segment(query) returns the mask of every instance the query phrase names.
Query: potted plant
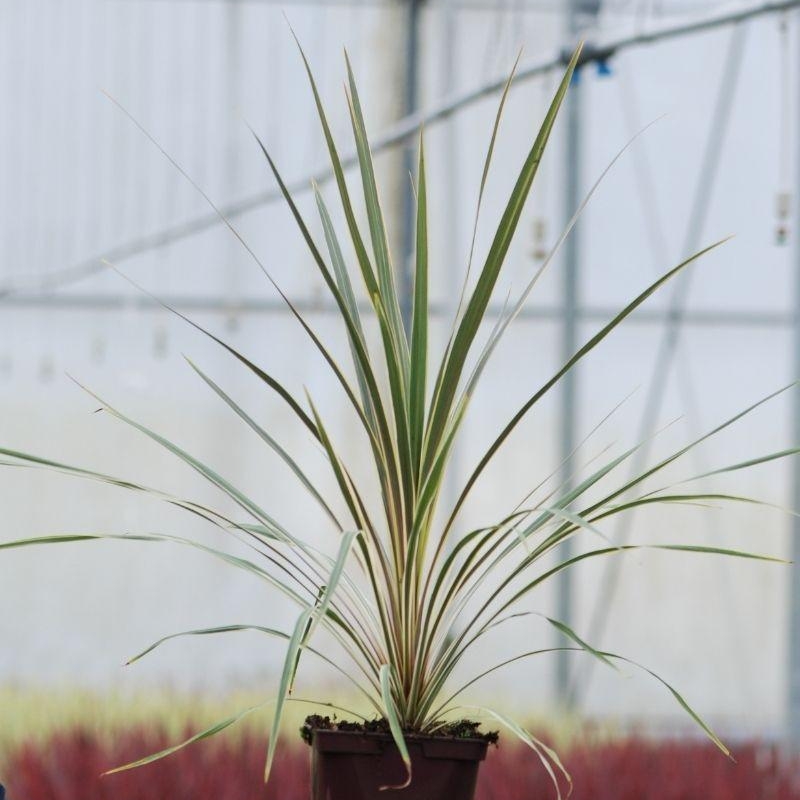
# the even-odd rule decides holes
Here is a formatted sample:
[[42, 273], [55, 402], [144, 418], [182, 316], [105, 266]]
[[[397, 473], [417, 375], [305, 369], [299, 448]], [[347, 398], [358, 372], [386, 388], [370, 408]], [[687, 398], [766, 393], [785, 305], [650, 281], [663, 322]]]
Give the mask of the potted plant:
[[[574, 52], [539, 131], [523, 163], [484, 260], [471, 285], [465, 278], [459, 309], [442, 356], [434, 361], [428, 334], [428, 200], [422, 135], [416, 179], [416, 254], [411, 321], [404, 325], [359, 97], [349, 61], [347, 94], [366, 209], [368, 235], [363, 231], [311, 70], [303, 54], [355, 260], [348, 264], [322, 194], [314, 187], [327, 253], [316, 242], [265, 146], [256, 138], [347, 332], [354, 382], [288, 298], [280, 294], [333, 373], [358, 418], [380, 494], [369, 498], [358, 484], [310, 396], [303, 402], [267, 371], [195, 322], [183, 318], [218, 344], [275, 393], [324, 451], [348, 518], [343, 518], [287, 451], [221, 387], [190, 361], [196, 373], [292, 471], [331, 522], [333, 555], [310, 546], [206, 464], [93, 394], [105, 411], [165, 447], [233, 501], [246, 518], [236, 519], [199, 503], [165, 494], [131, 481], [9, 449], [0, 449], [4, 466], [35, 466], [158, 496], [249, 545], [256, 555], [248, 559], [181, 537], [128, 533], [68, 534], [2, 542], [0, 549], [106, 539], [173, 543], [198, 549], [259, 577], [296, 603], [300, 612], [293, 629], [284, 632], [255, 623], [183, 632], [162, 638], [131, 659], [132, 663], [173, 637], [254, 630], [287, 642], [277, 696], [227, 719], [177, 745], [117, 769], [143, 765], [221, 731], [264, 705], [274, 704], [264, 777], [269, 775], [285, 705], [291, 701], [300, 659], [306, 654], [321, 659], [353, 686], [365, 705], [359, 722], [331, 721], [330, 717], [310, 716], [302, 731], [313, 752], [315, 798], [337, 800], [379, 797], [382, 789], [405, 789], [405, 797], [471, 799], [478, 766], [495, 734], [481, 734], [469, 715], [487, 714], [532, 749], [557, 787], [570, 778], [554, 751], [515, 721], [499, 711], [462, 706], [462, 694], [477, 681], [514, 661], [568, 648], [611, 666], [627, 658], [594, 648], [561, 620], [545, 618], [569, 640], [563, 648], [527, 649], [456, 686], [452, 674], [487, 632], [522, 615], [517, 604], [545, 582], [585, 560], [620, 555], [641, 547], [778, 561], [770, 557], [727, 549], [677, 544], [617, 546], [607, 541], [560, 562], [546, 561], [568, 537], [604, 537], [601, 521], [644, 505], [752, 500], [740, 496], [670, 488], [644, 492], [641, 485], [684, 454], [789, 387], [770, 394], [629, 480], [617, 480], [615, 470], [629, 460], [636, 446], [595, 465], [569, 488], [541, 486], [501, 520], [475, 520], [461, 529], [459, 512], [483, 471], [521, 421], [561, 378], [652, 294], [711, 247], [676, 265], [636, 296], [527, 399], [494, 440], [443, 518], [436, 516], [449, 457], [485, 365], [569, 229], [480, 345], [478, 334], [557, 115], [581, 54]], [[368, 341], [353, 281], [362, 280], [379, 335], [378, 346]], [[674, 688], [650, 671], [724, 754], [729, 750]], [[509, 86], [510, 77], [501, 97], [484, 166], [475, 225]], [[334, 658], [312, 645], [317, 629], [324, 629], [341, 650]], [[797, 453], [790, 449], [715, 470], [722, 473]], [[230, 221], [221, 217], [232, 233], [242, 240]], [[272, 284], [281, 291], [267, 270], [258, 262]], [[358, 718], [360, 714], [321, 704]]]

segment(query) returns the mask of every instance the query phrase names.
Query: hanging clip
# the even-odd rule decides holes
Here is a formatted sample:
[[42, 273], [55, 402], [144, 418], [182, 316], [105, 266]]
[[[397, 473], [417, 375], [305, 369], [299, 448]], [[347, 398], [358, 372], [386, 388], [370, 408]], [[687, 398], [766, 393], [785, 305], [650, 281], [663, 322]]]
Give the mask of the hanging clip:
[[532, 252], [532, 256], [535, 260], [542, 261], [547, 257], [548, 249], [546, 245], [547, 231], [547, 220], [543, 217], [536, 217], [533, 221], [533, 239], [534, 247]]
[[787, 244], [789, 230], [788, 221], [791, 208], [791, 195], [788, 191], [780, 192], [776, 195], [776, 213], [777, 217], [776, 232], [776, 244], [781, 245]]
[[612, 75], [613, 71], [607, 59], [599, 59], [597, 62], [597, 68], [596, 68], [598, 77], [608, 77]]

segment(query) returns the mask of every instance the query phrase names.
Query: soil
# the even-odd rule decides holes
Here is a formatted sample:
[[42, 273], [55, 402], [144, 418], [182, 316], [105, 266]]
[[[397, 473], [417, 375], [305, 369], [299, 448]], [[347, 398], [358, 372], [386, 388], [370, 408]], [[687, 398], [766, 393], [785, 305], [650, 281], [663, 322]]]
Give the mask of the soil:
[[[355, 722], [313, 714], [308, 716], [300, 730], [301, 737], [307, 744], [312, 745], [314, 730], [327, 730], [351, 732], [390, 734], [390, 727], [388, 721], [384, 718]], [[407, 734], [419, 736], [433, 736], [438, 738], [457, 739], [476, 739], [483, 740], [490, 744], [497, 745], [499, 737], [498, 731], [479, 732], [480, 722], [464, 719], [440, 724], [432, 733], [410, 730], [403, 731]]]

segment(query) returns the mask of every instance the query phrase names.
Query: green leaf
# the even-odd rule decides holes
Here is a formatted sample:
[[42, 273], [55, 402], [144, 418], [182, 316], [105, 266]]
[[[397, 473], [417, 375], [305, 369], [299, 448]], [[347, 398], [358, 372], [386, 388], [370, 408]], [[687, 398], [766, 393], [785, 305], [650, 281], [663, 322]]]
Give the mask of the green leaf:
[[[371, 439], [374, 433], [365, 416], [364, 412], [345, 377], [323, 343], [308, 324], [250, 246], [227, 217], [207, 194], [138, 121], [120, 106], [136, 125], [204, 199], [210, 207], [248, 253], [301, 325], [331, 369], [351, 402]], [[343, 318], [352, 335], [352, 323], [338, 292], [306, 226], [273, 161], [255, 131], [251, 127], [251, 131], [268, 162], [283, 195], [299, 227], [319, 269], [338, 304]], [[119, 272], [113, 265], [106, 261], [107, 264]]]
[[[351, 318], [356, 333], [361, 339], [364, 352], [366, 352], [366, 342], [357, 303], [337, 235], [325, 203], [319, 188], [315, 183], [313, 187], [319, 213], [330, 257], [334, 270], [335, 279], [343, 301]], [[358, 348], [352, 342], [348, 340], [352, 358], [356, 371], [358, 383], [363, 405], [368, 418], [374, 423], [374, 415], [373, 398], [370, 393], [369, 387], [361, 366]]]
[[464, 391], [465, 394], [471, 394], [484, 367], [503, 335], [522, 310], [531, 292], [555, 257], [604, 179], [631, 145], [658, 120], [650, 123], [632, 137], [626, 143], [606, 166], [585, 196], [569, 221], [560, 233], [559, 237], [517, 299], [510, 311], [506, 313], [505, 305], [498, 317], [498, 322], [487, 341], [478, 360], [478, 365]]
[[341, 530], [342, 526], [329, 506], [320, 493], [314, 486], [299, 466], [281, 445], [240, 407], [230, 396], [187, 357], [184, 357], [190, 366], [239, 417], [286, 463], [305, 488], [322, 508], [337, 528]]
[[590, 645], [584, 640], [568, 625], [554, 618], [544, 617], [548, 622], [568, 638], [577, 644], [584, 650], [606, 665], [617, 671], [617, 667], [601, 652]]
[[[364, 531], [378, 553], [382, 556], [381, 561], [385, 568], [388, 568], [388, 559], [381, 542], [377, 535], [366, 508], [348, 472], [331, 442], [321, 418], [309, 395], [307, 395], [314, 419], [320, 433], [321, 442], [327, 454], [342, 495], [358, 528]], [[362, 541], [362, 547], [366, 547], [366, 541]]]
[[288, 645], [275, 702], [275, 708], [269, 740], [264, 775], [264, 782], [268, 780], [278, 740], [283, 709], [290, 690], [294, 668], [301, 645], [301, 641], [308, 621], [313, 613], [313, 608], [306, 608], [300, 615], [296, 623]]
[[[503, 90], [496, 114], [489, 144], [485, 158], [476, 207], [469, 253], [467, 265], [455, 314], [455, 322], [460, 318], [467, 290], [473, 262], [478, 227], [484, 194], [497, 136], [506, 100], [512, 84], [522, 53], [521, 48], [503, 89]], [[450, 353], [457, 328], [455, 325], [447, 344], [446, 353]]]
[[305, 605], [304, 599], [294, 590], [259, 566], [250, 561], [186, 538], [161, 534], [64, 534], [36, 537], [0, 542], [0, 550], [49, 544], [58, 544], [91, 541], [112, 540], [132, 542], [156, 542], [177, 544], [197, 549], [225, 562], [230, 565], [251, 573], [273, 585], [299, 605]]
[[318, 185], [314, 182], [313, 189], [330, 257], [334, 270], [334, 276], [346, 308], [352, 319], [355, 328], [363, 339], [364, 333], [359, 310], [339, 241], [327, 207]]
[[165, 636], [157, 640], [124, 662], [126, 666], [132, 665], [165, 643], [174, 639], [186, 637], [212, 635], [231, 632], [255, 631], [279, 638], [289, 640], [289, 635], [284, 632], [274, 629], [256, 625], [228, 625], [222, 626], [184, 631]]
[[[435, 483], [446, 459], [447, 452], [463, 417], [467, 402], [472, 394], [485, 366], [505, 331], [522, 309], [527, 298], [537, 282], [558, 251], [607, 174], [637, 138], [655, 123], [646, 126], [629, 140], [618, 152], [605, 168], [587, 194], [541, 265], [527, 285], [510, 312], [506, 314], [507, 300], [470, 376], [464, 389], [456, 411], [449, 422], [449, 430], [444, 443], [429, 472], [423, 492], [428, 488], [428, 483]], [[434, 556], [434, 565], [438, 559], [447, 537], [460, 507], [460, 502], [454, 510], [446, 525]], [[476, 230], [483, 185], [483, 181], [475, 221]], [[503, 101], [498, 112], [498, 117], [495, 122], [495, 133], [498, 125]], [[449, 353], [452, 342], [452, 336], [447, 348]], [[488, 166], [488, 160], [484, 170], [484, 179]], [[463, 298], [463, 291], [459, 303], [459, 311]], [[511, 77], [504, 91], [509, 89]], [[487, 159], [491, 158], [491, 146]]]
[[236, 723], [248, 715], [274, 701], [269, 700], [249, 708], [215, 724], [207, 729], [178, 744], [138, 760], [104, 772], [103, 775], [109, 775], [143, 766], [168, 756], [191, 744], [213, 736], [217, 734]]
[[[290, 637], [287, 633], [272, 628], [256, 625], [238, 624], [190, 630], [175, 633], [162, 637], [129, 659], [125, 665], [129, 666], [146, 656], [162, 645], [174, 639], [188, 637], [214, 635], [236, 632], [256, 632], [289, 641]], [[377, 700], [344, 668], [335, 661], [307, 644], [304, 648], [348, 679], [366, 698], [379, 714], [383, 712]]]
[[695, 545], [671, 544], [663, 544], [661, 545], [646, 545], [641, 547], [649, 549], [654, 549], [671, 551], [717, 555], [761, 561], [779, 564], [789, 565], [793, 562], [777, 557], [732, 549]]
[[[362, 554], [378, 611], [385, 640], [388, 647], [396, 646], [392, 632], [392, 619], [396, 617], [397, 600], [394, 582], [391, 578], [391, 565], [383, 544], [370, 523], [365, 506], [354, 486], [345, 467], [341, 462], [329, 439], [324, 425], [310, 397], [309, 402], [321, 435], [321, 441], [327, 452], [342, 494], [350, 509], [356, 523], [367, 534], [359, 539]], [[372, 546], [385, 581], [385, 593], [378, 588], [377, 575], [370, 549], [368, 545]], [[391, 613], [386, 607], [387, 600], [392, 609]]]
[[[607, 535], [580, 515], [559, 507], [545, 506], [541, 509], [547, 513], [571, 523], [576, 526], [592, 533], [610, 544], [614, 544]], [[528, 541], [524, 536], [522, 541]]]
[[795, 516], [799, 513], [780, 505], [745, 496], [711, 492], [687, 493], [664, 495], [655, 493], [664, 490], [660, 488], [641, 497], [612, 506], [606, 511], [595, 516], [594, 520], [630, 509], [646, 505], [657, 504], [677, 504], [694, 505], [704, 507], [711, 507], [700, 501], [721, 501], [746, 503], [776, 509]]
[[562, 798], [560, 784], [553, 768], [554, 765], [564, 777], [571, 788], [567, 794], [571, 794], [572, 779], [555, 750], [550, 747], [536, 737], [507, 715], [493, 709], [481, 706], [467, 706], [463, 708], [476, 710], [490, 715], [507, 728], [526, 745], [534, 751], [547, 772], [556, 790], [558, 799]]
[[[75, 542], [92, 541], [107, 537], [91, 534], [72, 534], [68, 535], [55, 535], [36, 537], [0, 542], [0, 550], [17, 548], [49, 544], [74, 543]], [[116, 537], [119, 538], [131, 538], [129, 537]]]
[[[751, 413], [758, 408], [790, 389], [797, 387], [798, 382], [794, 381], [761, 398], [715, 427], [648, 469], [632, 478], [621, 487], [591, 506], [585, 513], [590, 513], [625, 493], [648, 478], [674, 462], [702, 442], [706, 441]], [[784, 454], [791, 451], [783, 451]], [[705, 476], [700, 475], [698, 479]]]
[[[113, 476], [77, 467], [23, 452], [0, 448], [0, 453], [18, 461], [0, 461], [0, 466], [16, 468], [40, 469], [86, 480], [92, 480], [119, 488], [142, 493], [156, 498], [201, 517], [219, 527], [224, 523], [235, 529], [245, 530], [246, 526], [238, 525], [219, 512], [192, 501], [174, 496], [157, 489]], [[271, 528], [261, 526], [261, 536], [283, 541], [282, 537], [276, 535]]]
[[[600, 651], [603, 656], [626, 663], [649, 674], [665, 687], [684, 710], [704, 732], [707, 736], [726, 756], [731, 757], [730, 751], [713, 730], [688, 703], [682, 695], [670, 684], [653, 671], [639, 663], [626, 657], [606, 651]], [[561, 647], [559, 648], [550, 648], [527, 652], [508, 659], [486, 670], [463, 686], [452, 696], [450, 700], [462, 693], [466, 688], [482, 678], [510, 664], [523, 659], [548, 653], [563, 652], [587, 652], [585, 648]]]
[[503, 89], [495, 118], [487, 151], [484, 162], [474, 220], [469, 254], [466, 273], [462, 290], [459, 306], [463, 300], [473, 259], [481, 208], [497, 137], [506, 101], [516, 73], [522, 53], [520, 50], [510, 72]]
[[733, 760], [730, 750], [722, 741], [713, 730], [688, 703], [680, 693], [670, 684], [650, 669], [628, 658], [610, 653], [603, 653], [607, 656], [624, 662], [643, 670], [667, 688], [670, 693], [687, 714], [691, 717], [723, 754]]
[[[379, 395], [367, 354], [357, 327], [349, 312], [348, 307], [317, 246], [275, 163], [262, 140], [255, 131], [251, 129], [252, 134], [264, 156], [318, 269], [338, 307], [342, 319], [347, 329], [349, 340], [358, 355], [357, 367], [367, 382], [373, 395], [373, 405], [379, 404]], [[374, 434], [363, 409], [356, 398], [345, 376], [323, 343], [274, 280], [270, 277], [272, 283], [311, 339], [333, 372], [345, 392], [371, 438]]]
[[[139, 285], [112, 263], [105, 259], [101, 261], [112, 269], [135, 288], [153, 300], [159, 305], [214, 341], [246, 366], [283, 399], [287, 403], [294, 413], [316, 438], [317, 434], [309, 417], [283, 385], [266, 372], [225, 342], [182, 313]], [[241, 240], [238, 234], [221, 214], [212, 202], [212, 207], [231, 228], [236, 236]], [[263, 271], [263, 266], [251, 250], [247, 248]], [[289, 307], [293, 309], [291, 303], [284, 297]], [[276, 289], [282, 294], [280, 288], [276, 284]]]
[[214, 470], [169, 440], [135, 420], [127, 416], [106, 402], [98, 395], [75, 380], [75, 383], [101, 404], [108, 413], [139, 431], [179, 458], [210, 482], [219, 488], [243, 509], [247, 511], [286, 541], [298, 545], [302, 545], [285, 528], [260, 507]]
[[[524, 560], [522, 566], [505, 577], [489, 599], [474, 614], [469, 622], [450, 645], [446, 654], [439, 659], [436, 673], [431, 679], [426, 702], [431, 702], [433, 697], [440, 691], [446, 679], [463, 656], [483, 633], [491, 627], [508, 610], [537, 587], [559, 573], [585, 560], [613, 554], [620, 554], [640, 550], [656, 550], [712, 554], [775, 563], [787, 563], [781, 559], [770, 556], [722, 548], [665, 544], [666, 545], [624, 545], [585, 552], [572, 557], [547, 570], [518, 590], [508, 599], [503, 601], [479, 627], [477, 633], [469, 634], [494, 602], [500, 597], [502, 592], [525, 567], [533, 559], [533, 555]], [[539, 556], [544, 555], [547, 551], [540, 551]], [[548, 650], [535, 652], [552, 652]]]
[[[375, 259], [379, 291], [382, 304], [386, 312], [393, 340], [401, 355], [401, 364], [408, 366], [408, 346], [400, 309], [383, 214], [381, 207], [367, 135], [356, 84], [349, 58], [345, 52], [349, 88], [348, 103], [359, 162], [368, 221]], [[404, 369], [404, 378], [407, 382], [408, 374]]]
[[481, 459], [468, 480], [457, 501], [450, 518], [451, 524], [477, 479], [508, 437], [531, 408], [580, 360], [603, 340], [615, 328], [658, 289], [694, 261], [727, 241], [723, 239], [705, 248], [682, 262], [659, 278], [642, 292], [597, 333], [592, 337], [536, 392], [528, 399], [507, 424]]
[[354, 541], [360, 535], [360, 531], [350, 531], [343, 535], [338, 553], [326, 585], [322, 588], [311, 616], [301, 638], [300, 645], [289, 682], [288, 694], [291, 694], [294, 680], [298, 666], [301, 652], [310, 640], [320, 620], [325, 618], [336, 590]]
[[[413, 492], [412, 448], [409, 427], [408, 399], [409, 387], [409, 355], [408, 342], [402, 318], [385, 227], [366, 130], [355, 80], [349, 60], [345, 52], [349, 84], [348, 101], [362, 180], [366, 208], [376, 265], [378, 285], [378, 299], [374, 298], [376, 310], [383, 330], [389, 332], [384, 341], [384, 349], [394, 412], [397, 450], [400, 464], [399, 474], [402, 490], [403, 513], [407, 517], [411, 517]], [[404, 527], [402, 519], [399, 526]]]
[[766, 562], [787, 564], [783, 559], [766, 555], [724, 548], [674, 544], [655, 544], [653, 545], [623, 545], [595, 550], [582, 553], [562, 562], [543, 573], [516, 592], [511, 599], [504, 602], [499, 610], [493, 614], [492, 619], [496, 618], [533, 589], [558, 573], [586, 559], [605, 555], [626, 553], [637, 550], [657, 550], [699, 553], [749, 559]]
[[800, 448], [789, 448], [750, 459], [720, 468], [695, 476], [688, 480], [697, 480], [708, 477], [749, 468], [783, 458], [800, 454]]
[[378, 285], [355, 218], [342, 165], [312, 71], [308, 60], [296, 34], [289, 26], [296, 43], [302, 59], [312, 91], [320, 122], [324, 135], [347, 223], [350, 236], [352, 240], [366, 289], [371, 301], [379, 294]]
[[[405, 337], [404, 332], [398, 342], [397, 327], [393, 327], [389, 320], [390, 313], [386, 307], [386, 302], [373, 270], [356, 221], [341, 162], [310, 65], [296, 34], [291, 31], [300, 52], [310, 84], [328, 149], [349, 232], [369, 298], [373, 305], [379, 323], [390, 384], [399, 452], [397, 456], [405, 466], [403, 477], [410, 476], [411, 450], [407, 421], [406, 392], [404, 372], [408, 370]], [[391, 485], [384, 488], [384, 494], [392, 495], [392, 501], [398, 506], [405, 502], [407, 515], [411, 495], [409, 482], [402, 489], [393, 463], [394, 447], [381, 423], [385, 415], [376, 386], [370, 385], [370, 391], [379, 426], [382, 432], [383, 460], [376, 453], [376, 464], [383, 465], [391, 480]], [[386, 516], [397, 519], [400, 512], [391, 510]], [[369, 158], [368, 149], [365, 156]], [[402, 334], [402, 323], [399, 329]]]
[[385, 345], [398, 441], [397, 449], [391, 435], [376, 379], [364, 345], [335, 282], [332, 278], [318, 249], [272, 158], [258, 135], [253, 131], [253, 135], [264, 155], [319, 270], [336, 302], [348, 332], [349, 340], [357, 354], [360, 371], [369, 389], [378, 430], [373, 430], [365, 410], [359, 402], [343, 373], [324, 345], [285, 295], [281, 294], [328, 364], [342, 387], [369, 437], [374, 460], [382, 486], [386, 503], [395, 502], [399, 507], [393, 513], [402, 516], [402, 502], [410, 502], [409, 486], [403, 487], [402, 482], [410, 478], [409, 462], [410, 455], [404, 394], [406, 388], [399, 372], [401, 365], [393, 355], [394, 340]]
[[412, 767], [411, 760], [404, 737], [399, 715], [392, 693], [391, 682], [391, 667], [388, 663], [380, 667], [380, 681], [382, 698], [392, 737], [398, 749], [407, 771], [407, 778], [402, 784], [385, 786], [380, 787], [381, 790], [394, 789], [403, 789], [410, 785], [412, 778]]
[[482, 270], [453, 340], [452, 348], [447, 354], [441, 365], [437, 379], [428, 431], [427, 457], [433, 455], [444, 432], [445, 423], [451, 409], [467, 356], [484, 315], [519, 221], [545, 148], [580, 55], [580, 46], [572, 57], [549, 109], [519, 175], [496, 232]]
[[410, 358], [409, 422], [412, 454], [415, 471], [417, 475], [421, 465], [422, 442], [424, 438], [428, 344], [428, 244], [427, 221], [427, 194], [423, 137], [420, 133], [419, 149], [416, 236], [416, 252]]

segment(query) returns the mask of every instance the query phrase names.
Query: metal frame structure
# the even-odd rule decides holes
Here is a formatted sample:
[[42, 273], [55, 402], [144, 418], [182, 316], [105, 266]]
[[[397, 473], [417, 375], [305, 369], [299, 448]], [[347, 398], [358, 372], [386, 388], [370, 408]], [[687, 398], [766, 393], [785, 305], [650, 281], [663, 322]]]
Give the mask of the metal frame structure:
[[[566, 99], [566, 144], [564, 156], [565, 189], [564, 194], [564, 224], [567, 225], [581, 202], [581, 191], [583, 114], [580, 69], [577, 69]], [[562, 313], [561, 362], [566, 363], [578, 347], [579, 272], [581, 230], [577, 227], [565, 241], [562, 292]], [[563, 377], [561, 383], [562, 410], [561, 408], [559, 459], [562, 464], [560, 477], [566, 492], [571, 488], [573, 469], [572, 455], [574, 450], [578, 420], [578, 369], [571, 369]], [[565, 570], [558, 578], [556, 603], [558, 619], [573, 620], [574, 593], [571, 570]], [[569, 689], [570, 669], [570, 654], [563, 649], [556, 652], [555, 691], [563, 705], [572, 706]], [[582, 12], [586, 0], [570, 0], [567, 15], [567, 50], [575, 46], [583, 28]], [[568, 561], [573, 555], [573, 540], [567, 539], [559, 547], [560, 561]], [[591, 22], [596, 20], [602, 3], [596, 2], [590, 15]], [[594, 48], [587, 42], [589, 52]], [[559, 636], [558, 644], [564, 643]]]
[[[715, 106], [695, 187], [686, 235], [680, 257], [684, 258], [699, 250], [714, 188], [739, 78], [746, 33], [745, 27], [737, 23], [729, 44]], [[644, 409], [637, 432], [636, 440], [644, 443], [633, 457], [630, 472], [631, 477], [646, 470], [652, 447], [652, 440], [647, 438], [656, 429], [663, 404], [670, 368], [677, 350], [693, 276], [691, 272], [678, 277], [665, 317], [664, 327], [654, 363], [653, 374], [648, 386]], [[601, 641], [607, 624], [609, 609], [614, 597], [621, 565], [619, 560], [608, 561], [602, 580], [601, 587], [587, 631], [589, 641]], [[572, 703], [578, 695], [585, 693], [593, 668], [587, 663], [581, 671], [583, 680], [574, 680], [565, 694], [568, 703]], [[616, 533], [617, 544], [628, 544], [634, 513], [622, 517]]]
[[[720, 146], [732, 105], [747, 21], [800, 8], [800, 0], [774, 0], [681, 22], [665, 24], [627, 36], [593, 42], [584, 50], [581, 65], [605, 60], [624, 50], [728, 26], [739, 26], [732, 39], [697, 186], [684, 251], [693, 251], [699, 243], [718, 164]], [[690, 285], [687, 277], [677, 285], [667, 311], [640, 311], [631, 316], [631, 322], [665, 323], [645, 410], [640, 427], [641, 439], [651, 430], [658, 415], [668, 367], [675, 352], [682, 325], [724, 325], [793, 328], [793, 372], [800, 378], [800, 245], [795, 237], [795, 292], [793, 312], [787, 314], [688, 311], [685, 307]], [[30, 286], [23, 281], [0, 288], [0, 307], [73, 310], [129, 308], [144, 310], [160, 308], [151, 298], [114, 295], [42, 294], [105, 270], [97, 256], [51, 273]], [[502, 90], [504, 79], [492, 80], [468, 92], [452, 96], [428, 112], [417, 110], [416, 69], [420, 0], [409, 0], [405, 116], [372, 143], [374, 152], [407, 145], [420, 126], [445, 121], [460, 110]], [[614, 314], [611, 309], [582, 306], [578, 297], [580, 254], [580, 237], [574, 233], [567, 239], [562, 302], [557, 306], [531, 306], [523, 310], [522, 317], [562, 320], [562, 352], [567, 359], [577, 347], [577, 326], [583, 320], [606, 320]], [[787, 742], [800, 749], [800, 573], [794, 568], [789, 595], [787, 707]], [[116, 264], [145, 252], [191, 237], [220, 223], [216, 214], [204, 214], [156, 233], [120, 244], [102, 256]], [[581, 109], [579, 85], [568, 100], [565, 175], [567, 219], [580, 203]], [[561, 452], [565, 456], [573, 451], [578, 373], [572, 372], [562, 382]], [[517, 84], [563, 67], [570, 47], [555, 56], [523, 65], [517, 72]], [[231, 219], [281, 198], [280, 191], [262, 192], [222, 207], [223, 215]], [[230, 300], [171, 297], [164, 300], [176, 308], [199, 311], [230, 311]], [[407, 202], [403, 209], [403, 259], [400, 278], [405, 295], [410, 291], [407, 262], [413, 228], [412, 206]], [[617, 578], [612, 570], [606, 574], [598, 614], [591, 624], [590, 641], [602, 636], [604, 618]], [[558, 696], [567, 706], [578, 698], [570, 678], [567, 658], [558, 660], [555, 685]], [[286, 310], [281, 302], [266, 299], [239, 301], [236, 311], [277, 313]], [[572, 586], [566, 577], [559, 586], [558, 603], [560, 617], [569, 623], [572, 613]], [[579, 34], [578, 15], [584, 5], [580, 0], [568, 0], [567, 46]], [[326, 165], [290, 185], [291, 192], [306, 192], [312, 180], [322, 183], [332, 176]], [[800, 510], [800, 465], [795, 458], [792, 467], [792, 506]], [[800, 563], [800, 517], [792, 518], [792, 545], [794, 560]], [[800, 393], [793, 393], [793, 437], [800, 442]], [[298, 308], [323, 313], [334, 310], [328, 303], [298, 302]], [[357, 163], [354, 152], [342, 158], [345, 168]], [[445, 315], [450, 309], [444, 305], [431, 307], [431, 313]], [[796, 197], [800, 197], [800, 157], [796, 179]], [[796, 209], [796, 232], [800, 232], [800, 208]]]
[[[800, 750], [800, 577], [795, 566], [794, 576], [790, 584], [789, 609], [787, 695], [787, 742], [793, 750]], [[793, 371], [795, 376], [800, 376], [800, 245], [795, 237], [794, 307], [795, 317], [793, 333]], [[792, 545], [791, 550], [794, 565], [800, 564], [800, 518], [793, 516], [791, 522]], [[800, 508], [800, 466], [795, 458], [793, 465], [791, 487], [793, 508]], [[795, 391], [794, 396], [792, 429], [795, 442], [800, 440], [800, 399]], [[800, 190], [800, 157], [796, 165], [796, 192]], [[800, 205], [795, 200], [795, 224], [800, 226]]]

